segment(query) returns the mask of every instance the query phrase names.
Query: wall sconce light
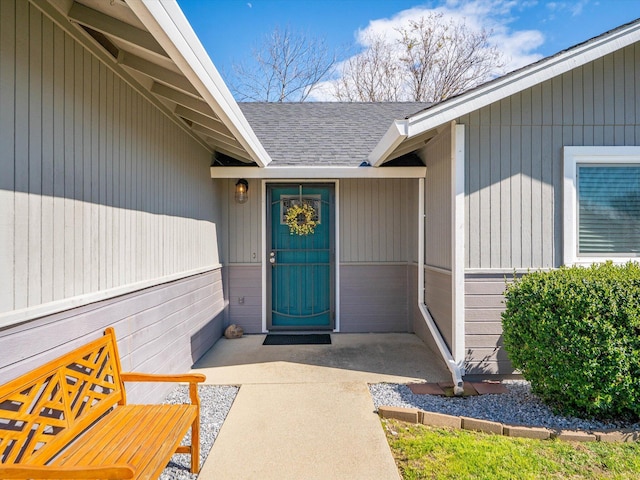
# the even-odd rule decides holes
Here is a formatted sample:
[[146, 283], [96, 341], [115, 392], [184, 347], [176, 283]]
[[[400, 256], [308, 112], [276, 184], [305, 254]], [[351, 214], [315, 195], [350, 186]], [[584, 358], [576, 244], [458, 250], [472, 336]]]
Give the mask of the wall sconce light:
[[235, 186], [235, 199], [237, 203], [242, 204], [246, 203], [248, 200], [248, 190], [249, 188], [247, 180], [243, 179], [239, 179]]

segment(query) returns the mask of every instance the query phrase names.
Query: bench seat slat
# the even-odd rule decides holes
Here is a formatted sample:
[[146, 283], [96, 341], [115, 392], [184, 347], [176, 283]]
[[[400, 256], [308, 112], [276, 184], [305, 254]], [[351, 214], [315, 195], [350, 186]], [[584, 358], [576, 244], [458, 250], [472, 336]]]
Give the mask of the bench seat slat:
[[136, 476], [139, 480], [156, 478], [166, 466], [197, 415], [197, 407], [193, 405], [124, 405], [116, 408], [114, 412], [102, 419], [82, 437], [72, 444], [66, 451], [53, 461], [50, 465], [59, 466], [69, 465], [88, 466], [111, 464], [127, 464], [134, 468]]
[[66, 465], [73, 465], [77, 462], [83, 462], [83, 464], [90, 464], [99, 463], [100, 461], [113, 463], [122, 457], [122, 451], [126, 448], [137, 448], [134, 442], [134, 437], [129, 435], [118, 443], [112, 442], [112, 437], [116, 430], [125, 429], [128, 433], [129, 425], [136, 425], [136, 422], [145, 425], [150, 421], [147, 417], [151, 414], [150, 410], [159, 406], [151, 406], [147, 409], [130, 408], [134, 405], [118, 408], [109, 414], [109, 418], [104, 418], [94, 426], [100, 429], [107, 428], [112, 429], [105, 434], [104, 430], [89, 429], [79, 440], [92, 446], [91, 449], [68, 448], [58, 457], [54, 463], [61, 466]]

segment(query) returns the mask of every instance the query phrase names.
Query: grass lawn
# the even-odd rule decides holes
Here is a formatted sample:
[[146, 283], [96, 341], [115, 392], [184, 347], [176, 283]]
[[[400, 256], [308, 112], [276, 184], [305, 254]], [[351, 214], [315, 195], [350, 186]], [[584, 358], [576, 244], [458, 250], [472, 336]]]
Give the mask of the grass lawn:
[[640, 479], [640, 443], [577, 443], [552, 440], [545, 441], [514, 438], [468, 431], [436, 428], [420, 425], [407, 424], [393, 420], [382, 420], [386, 435], [397, 464], [404, 479], [489, 479], [493, 480], [506, 479]]

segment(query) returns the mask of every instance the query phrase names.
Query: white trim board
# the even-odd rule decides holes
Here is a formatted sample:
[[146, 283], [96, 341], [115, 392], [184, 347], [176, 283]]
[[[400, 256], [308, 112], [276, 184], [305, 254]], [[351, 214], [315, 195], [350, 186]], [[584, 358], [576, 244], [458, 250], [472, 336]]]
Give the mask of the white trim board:
[[99, 291], [51, 302], [44, 304], [11, 311], [0, 315], [0, 328], [2, 328], [80, 307], [149, 288], [222, 268], [221, 263], [192, 270], [121, 286], [106, 290]]
[[269, 166], [265, 168], [255, 167], [231, 167], [215, 166], [210, 168], [212, 178], [253, 178], [275, 180], [292, 180], [304, 182], [310, 180], [350, 178], [424, 178], [426, 174], [426, 167], [386, 167], [382, 168], [366, 167], [331, 166]]
[[457, 125], [452, 121], [451, 148], [451, 188], [452, 216], [451, 220], [452, 250], [451, 254], [452, 276], [453, 283], [452, 288], [453, 337], [452, 354], [463, 375], [466, 345], [465, 340], [465, 213], [465, 179], [464, 175], [465, 169], [465, 125]]
[[618, 256], [600, 257], [602, 256], [586, 255], [580, 256], [577, 250], [578, 240], [578, 234], [577, 169], [577, 164], [635, 164], [640, 166], [640, 146], [565, 146], [563, 150], [563, 163], [564, 167], [563, 180], [563, 264], [568, 265], [586, 265], [603, 262], [610, 260], [616, 263], [625, 263], [629, 261], [638, 261], [639, 257]]

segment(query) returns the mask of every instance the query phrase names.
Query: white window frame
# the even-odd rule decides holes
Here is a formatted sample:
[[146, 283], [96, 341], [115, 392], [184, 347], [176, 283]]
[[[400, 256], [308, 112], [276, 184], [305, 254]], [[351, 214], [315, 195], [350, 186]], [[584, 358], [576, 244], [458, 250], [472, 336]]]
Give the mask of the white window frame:
[[587, 164], [636, 164], [640, 167], [640, 146], [601, 146], [595, 147], [573, 146], [567, 146], [563, 148], [564, 164], [563, 205], [564, 210], [563, 225], [563, 260], [565, 265], [586, 265], [610, 260], [616, 263], [625, 263], [629, 261], [639, 261], [640, 257], [614, 255], [607, 257], [579, 255], [577, 247], [578, 243], [578, 204], [576, 174], [578, 165]]

